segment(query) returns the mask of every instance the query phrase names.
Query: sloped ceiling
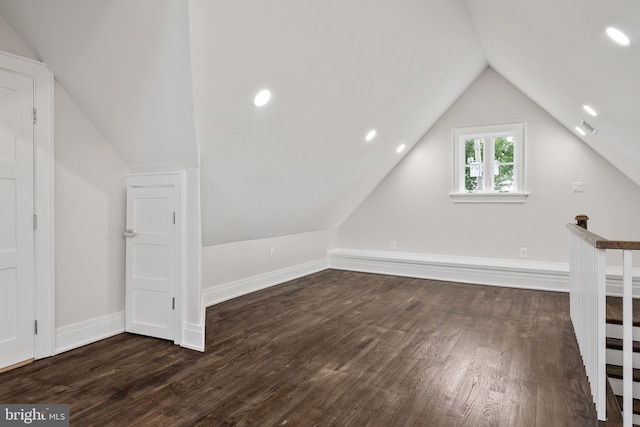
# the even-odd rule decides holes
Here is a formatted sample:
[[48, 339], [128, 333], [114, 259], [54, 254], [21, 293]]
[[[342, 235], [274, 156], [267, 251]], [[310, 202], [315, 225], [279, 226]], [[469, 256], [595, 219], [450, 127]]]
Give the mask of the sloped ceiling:
[[[190, 1], [193, 78], [197, 134], [200, 141], [205, 245], [318, 230], [338, 226], [400, 159], [395, 148], [404, 143], [410, 148], [487, 65], [479, 42], [462, 2], [449, 0], [343, 1], [302, 2], [295, 0], [260, 2], [250, 0], [224, 1]], [[251, 105], [254, 94], [265, 86], [273, 92], [272, 102], [260, 110]], [[371, 129], [377, 129], [377, 137], [367, 144], [365, 134]]]
[[[598, 134], [580, 137], [636, 183], [640, 185], [640, 139], [635, 129], [638, 122], [638, 105], [640, 98], [640, 3], [636, 0], [562, 0], [487, 0], [479, 1], [467, 0], [469, 11], [476, 27], [489, 63], [492, 67], [572, 131], [584, 119], [598, 129]], [[617, 45], [605, 35], [607, 26], [614, 26], [625, 32], [633, 42], [628, 48]], [[586, 103], [599, 111], [599, 117], [593, 118], [581, 108]]]
[[[338, 226], [401, 159], [395, 147], [406, 143], [406, 153], [488, 64], [567, 126], [571, 130], [584, 117], [600, 131], [582, 138], [635, 182], [640, 184], [640, 148], [633, 127], [640, 91], [640, 3], [635, 0], [515, 0], [368, 0], [305, 2], [294, 0], [253, 1], [249, 0], [0, 0], [0, 12], [41, 60], [47, 63], [66, 90], [131, 166], [176, 165], [201, 168], [203, 239], [205, 245], [306, 232]], [[616, 47], [603, 33], [608, 24], [625, 30], [632, 40], [631, 48]], [[255, 92], [266, 87], [273, 91], [272, 101], [260, 110], [251, 104]], [[580, 107], [587, 102], [600, 112], [599, 118], [588, 118]], [[379, 134], [367, 144], [363, 136], [374, 127]]]
[[197, 150], [193, 125], [193, 110], [189, 51], [187, 3], [183, 1], [163, 0], [0, 0], [0, 12], [42, 62], [46, 62], [56, 78], [130, 166], [175, 165], [186, 167], [197, 167]]

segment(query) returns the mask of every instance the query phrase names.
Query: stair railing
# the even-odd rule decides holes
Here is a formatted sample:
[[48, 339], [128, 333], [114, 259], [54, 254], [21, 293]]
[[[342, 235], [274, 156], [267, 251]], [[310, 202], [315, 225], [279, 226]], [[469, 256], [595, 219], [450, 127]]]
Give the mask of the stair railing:
[[640, 242], [620, 241], [611, 241], [587, 231], [587, 215], [577, 215], [577, 224], [568, 224], [570, 249], [570, 309], [572, 322], [589, 381], [598, 419], [605, 422], [606, 414], [606, 250], [623, 250], [623, 410], [623, 427], [631, 427], [633, 418], [633, 368], [632, 357], [633, 353], [632, 280], [632, 250], [640, 250]]

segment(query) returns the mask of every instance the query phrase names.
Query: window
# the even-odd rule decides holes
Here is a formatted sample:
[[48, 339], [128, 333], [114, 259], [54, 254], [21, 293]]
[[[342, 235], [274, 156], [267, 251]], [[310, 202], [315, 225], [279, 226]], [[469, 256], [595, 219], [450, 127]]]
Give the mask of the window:
[[468, 203], [472, 202], [491, 203], [523, 203], [528, 195], [525, 190], [524, 163], [524, 123], [517, 124], [495, 125], [476, 127], [458, 128], [454, 129], [454, 187], [451, 196], [454, 202]]

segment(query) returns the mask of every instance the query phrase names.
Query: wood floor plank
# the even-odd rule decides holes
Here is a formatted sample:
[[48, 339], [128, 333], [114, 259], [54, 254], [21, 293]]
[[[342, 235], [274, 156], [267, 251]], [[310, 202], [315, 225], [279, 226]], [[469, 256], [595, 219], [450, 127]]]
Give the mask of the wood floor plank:
[[72, 425], [93, 426], [201, 426], [342, 426], [346, 425], [389, 426], [598, 426], [568, 313], [569, 309], [567, 294], [472, 285], [332, 270], [328, 270], [210, 307], [207, 311], [206, 351], [202, 353], [182, 349], [169, 342], [125, 333], [0, 375], [0, 403], [70, 403]]

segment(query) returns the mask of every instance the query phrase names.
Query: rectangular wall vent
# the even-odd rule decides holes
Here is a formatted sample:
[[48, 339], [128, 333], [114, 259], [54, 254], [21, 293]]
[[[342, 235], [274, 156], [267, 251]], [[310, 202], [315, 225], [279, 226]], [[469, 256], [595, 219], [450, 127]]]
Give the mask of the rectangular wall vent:
[[583, 128], [587, 131], [594, 135], [596, 135], [598, 131], [597, 129], [596, 129], [591, 125], [585, 121], [583, 119], [582, 124]]

